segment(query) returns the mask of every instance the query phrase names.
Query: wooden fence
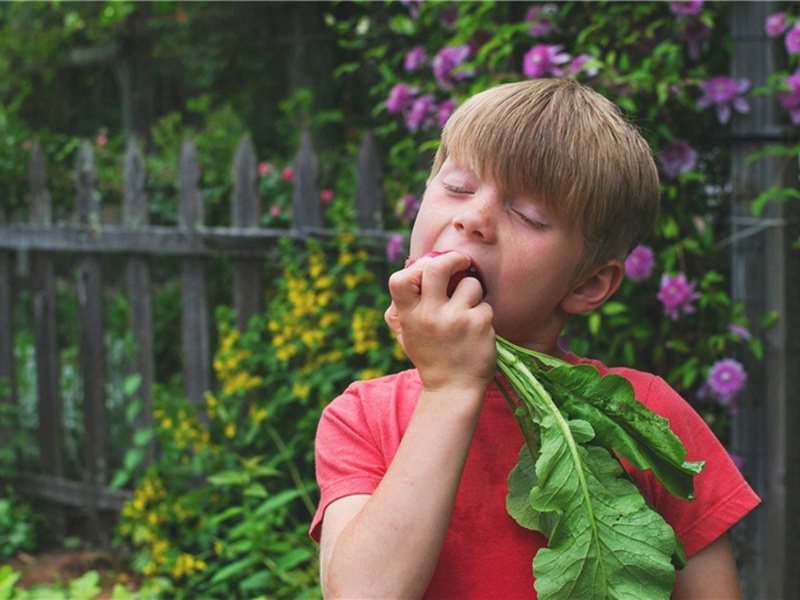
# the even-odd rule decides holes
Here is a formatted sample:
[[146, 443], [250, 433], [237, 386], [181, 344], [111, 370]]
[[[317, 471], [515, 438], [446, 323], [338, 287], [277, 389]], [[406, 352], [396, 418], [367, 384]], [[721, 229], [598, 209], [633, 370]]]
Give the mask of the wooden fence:
[[[260, 310], [264, 293], [262, 278], [263, 255], [282, 238], [326, 237], [334, 233], [323, 229], [320, 197], [316, 187], [318, 164], [310, 136], [305, 134], [294, 161], [293, 222], [292, 229], [267, 229], [260, 226], [262, 216], [257, 184], [257, 160], [248, 136], [242, 138], [233, 162], [231, 212], [231, 228], [205, 226], [198, 157], [193, 141], [184, 141], [178, 173], [179, 216], [177, 226], [150, 226], [144, 160], [137, 143], [129, 141], [124, 162], [123, 225], [102, 224], [98, 202], [97, 173], [90, 144], [86, 143], [79, 150], [75, 189], [77, 224], [71, 225], [53, 224], [45, 158], [40, 146], [35, 143], [30, 164], [30, 222], [0, 226], [0, 378], [11, 384], [0, 388], [0, 403], [17, 404], [13, 314], [23, 285], [32, 299], [32, 321], [35, 355], [40, 467], [34, 472], [24, 472], [16, 485], [23, 494], [59, 506], [73, 507], [94, 512], [119, 510], [130, 493], [107, 489], [109, 479], [103, 301], [104, 280], [103, 259], [113, 255], [125, 263], [125, 290], [134, 345], [134, 371], [142, 379], [136, 393], [145, 407], [135, 426], [148, 427], [152, 422], [152, 396], [154, 381], [154, 326], [151, 272], [154, 261], [166, 256], [176, 259], [180, 281], [181, 341], [185, 395], [198, 402], [211, 385], [211, 329], [206, 278], [209, 257], [227, 257], [233, 267], [232, 302], [239, 327]], [[63, 401], [59, 389], [59, 349], [57, 341], [56, 268], [66, 257], [74, 270], [78, 311], [79, 349], [83, 397], [84, 443], [83, 472], [77, 479], [64, 477]], [[365, 236], [382, 243], [379, 165], [371, 136], [364, 135], [356, 164], [356, 197], [357, 225]], [[0, 431], [0, 446], [7, 445], [11, 431]], [[28, 274], [20, 277], [20, 264]]]

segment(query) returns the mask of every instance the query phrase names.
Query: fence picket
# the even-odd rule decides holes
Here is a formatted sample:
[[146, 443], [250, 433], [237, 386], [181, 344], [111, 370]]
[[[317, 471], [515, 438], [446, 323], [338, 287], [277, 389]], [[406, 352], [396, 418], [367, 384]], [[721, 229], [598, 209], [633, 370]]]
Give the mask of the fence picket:
[[[87, 469], [87, 480], [92, 483], [105, 483], [107, 479], [106, 459], [107, 455], [107, 416], [106, 412], [103, 320], [102, 279], [100, 255], [88, 254], [80, 258], [77, 271], [77, 293], [80, 317], [80, 342], [85, 432], [85, 461]], [[95, 186], [97, 173], [92, 150], [88, 142], [84, 142], [80, 148], [77, 170], [76, 184], [79, 223], [91, 231], [100, 226], [99, 207]]]
[[[57, 344], [55, 287], [53, 259], [50, 254], [43, 252], [31, 252], [31, 279], [33, 306], [33, 319], [39, 422], [38, 432], [41, 468], [45, 474], [59, 476], [63, 475], [63, 461], [61, 449], [63, 434], [62, 416], [63, 410], [58, 384], [59, 366]], [[47, 185], [46, 162], [40, 143], [35, 141], [30, 166], [30, 220], [32, 224], [46, 227], [51, 225], [51, 204]]]
[[383, 228], [382, 209], [382, 202], [380, 188], [381, 171], [373, 139], [368, 131], [363, 136], [358, 155], [356, 176], [357, 186], [355, 199], [356, 215], [356, 222], [360, 229], [369, 230], [378, 230]]
[[[260, 225], [261, 211], [260, 200], [256, 189], [257, 165], [254, 149], [248, 135], [244, 135], [241, 139], [232, 171], [234, 186], [232, 205], [232, 223], [236, 229], [258, 229]], [[251, 317], [261, 311], [262, 285], [262, 258], [238, 258], [233, 261], [233, 300], [236, 313], [236, 324], [239, 329], [244, 329]]]
[[[150, 429], [153, 424], [152, 395], [155, 377], [153, 315], [150, 263], [139, 255], [133, 255], [128, 258], [126, 266], [126, 287], [131, 329], [134, 343], [133, 358], [133, 371], [140, 376], [139, 386], [135, 393], [135, 398], [141, 404], [134, 423], [136, 429]], [[148, 225], [149, 221], [147, 198], [145, 192], [146, 173], [143, 156], [137, 143], [132, 139], [128, 141], [124, 167], [125, 194], [123, 201], [124, 226], [133, 230], [139, 230]], [[156, 450], [154, 438], [146, 448], [146, 464], [155, 460]]]
[[[184, 376], [184, 389], [188, 398], [196, 402], [201, 401], [210, 384], [209, 331], [204, 260], [200, 258], [186, 257], [181, 259], [181, 297], [182, 341]], [[180, 186], [179, 226], [189, 235], [196, 235], [197, 228], [202, 227], [204, 215], [202, 197], [199, 187], [200, 172], [196, 149], [194, 143], [187, 139], [184, 143], [181, 157], [179, 178]]]
[[0, 412], [0, 440], [10, 440], [15, 428], [15, 414], [13, 410], [17, 405], [14, 352], [14, 331], [11, 316], [12, 297], [11, 292], [11, 283], [10, 252], [0, 251]]
[[294, 163], [294, 187], [292, 200], [294, 225], [299, 230], [322, 227], [322, 221], [319, 198], [316, 192], [316, 186], [318, 171], [318, 162], [314, 150], [310, 134], [307, 130], [303, 135]]

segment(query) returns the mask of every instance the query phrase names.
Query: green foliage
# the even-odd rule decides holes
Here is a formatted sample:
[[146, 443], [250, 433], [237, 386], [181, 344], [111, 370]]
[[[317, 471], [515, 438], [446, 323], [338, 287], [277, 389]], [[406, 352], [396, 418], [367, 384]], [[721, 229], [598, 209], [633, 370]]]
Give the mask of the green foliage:
[[317, 492], [313, 470], [313, 438], [322, 408], [353, 379], [379, 376], [406, 365], [383, 324], [382, 313], [389, 300], [379, 273], [386, 266], [357, 245], [355, 236], [345, 235], [326, 244], [310, 241], [302, 247], [287, 239], [272, 259], [282, 269], [265, 313], [255, 316], [243, 332], [235, 328], [230, 310], [219, 309], [220, 340], [213, 364], [217, 384], [200, 407], [172, 394], [159, 394], [156, 415], [161, 457], [138, 483], [132, 500], [124, 507], [119, 530], [121, 538], [135, 547], [134, 567], [160, 584], [170, 597], [251, 598], [258, 596], [293, 598], [319, 596], [315, 546], [308, 537], [308, 522], [314, 511]]
[[0, 558], [8, 558], [22, 551], [29, 552], [35, 549], [38, 541], [37, 532], [37, 517], [33, 509], [29, 504], [16, 501], [8, 489], [5, 497], [0, 497]]
[[519, 404], [506, 397], [521, 426], [526, 442], [520, 453], [520, 462], [509, 475], [508, 511], [521, 526], [542, 532], [548, 539], [548, 548], [538, 551], [534, 560], [537, 593], [544, 599], [591, 596], [636, 598], [645, 588], [650, 597], [669, 598], [674, 584], [674, 563], [684, 567], [686, 560], [680, 539], [625, 475], [622, 466], [612, 450], [642, 469], [649, 469], [673, 494], [685, 500], [693, 499], [693, 477], [701, 471], [703, 464], [686, 462], [686, 450], [669, 428], [669, 423], [636, 400], [630, 382], [620, 376], [610, 375], [601, 378], [597, 369], [587, 365], [573, 365], [524, 349], [498, 338], [498, 367], [518, 395]]

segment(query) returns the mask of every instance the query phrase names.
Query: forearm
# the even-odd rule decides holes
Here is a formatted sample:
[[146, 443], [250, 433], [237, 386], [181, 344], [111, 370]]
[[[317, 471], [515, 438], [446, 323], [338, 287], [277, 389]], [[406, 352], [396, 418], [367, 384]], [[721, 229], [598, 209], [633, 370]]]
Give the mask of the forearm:
[[325, 597], [396, 598], [420, 597], [424, 594], [435, 568], [446, 534], [460, 479], [482, 404], [483, 394], [481, 390], [422, 392], [413, 417], [395, 456], [381, 484], [354, 517], [339, 532], [333, 531], [337, 539], [327, 541], [323, 530], [322, 574]]

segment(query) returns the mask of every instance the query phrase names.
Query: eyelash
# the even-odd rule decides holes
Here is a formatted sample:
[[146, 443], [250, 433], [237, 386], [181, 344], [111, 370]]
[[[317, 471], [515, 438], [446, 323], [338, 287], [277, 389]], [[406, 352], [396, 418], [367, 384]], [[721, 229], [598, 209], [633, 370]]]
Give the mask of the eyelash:
[[465, 194], [470, 193], [469, 190], [459, 187], [459, 186], [446, 183], [443, 183], [443, 186], [449, 191], [460, 194]]
[[538, 229], [543, 229], [547, 226], [530, 218], [526, 215], [518, 210], [512, 209], [513, 212], [525, 223]]

